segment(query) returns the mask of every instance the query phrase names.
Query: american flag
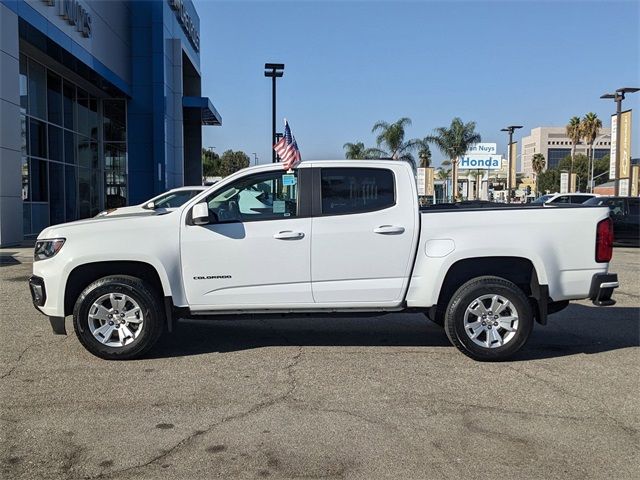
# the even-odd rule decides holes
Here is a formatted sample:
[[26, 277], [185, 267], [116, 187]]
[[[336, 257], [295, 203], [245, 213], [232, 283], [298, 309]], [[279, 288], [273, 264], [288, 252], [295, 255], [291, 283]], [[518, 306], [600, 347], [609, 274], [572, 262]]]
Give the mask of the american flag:
[[287, 120], [285, 118], [285, 126], [284, 135], [273, 147], [277, 154], [280, 158], [285, 170], [293, 169], [297, 164], [301, 162], [301, 155], [294, 136], [292, 134]]

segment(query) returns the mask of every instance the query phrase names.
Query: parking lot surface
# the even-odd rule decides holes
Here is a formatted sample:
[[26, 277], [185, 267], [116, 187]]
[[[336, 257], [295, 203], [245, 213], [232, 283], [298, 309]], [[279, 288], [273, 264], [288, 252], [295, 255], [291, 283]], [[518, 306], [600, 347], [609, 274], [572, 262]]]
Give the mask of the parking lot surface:
[[639, 353], [640, 251], [616, 247], [611, 270], [619, 274], [621, 286], [615, 293], [618, 304], [600, 309], [582, 301], [551, 317], [547, 327], [536, 326], [528, 344], [512, 362], [496, 364], [472, 362], [449, 344], [443, 330], [416, 313], [362, 319], [285, 317], [280, 320], [185, 322], [143, 361], [109, 362], [90, 356], [73, 336], [53, 336], [46, 318], [33, 309], [26, 282], [31, 270], [30, 249], [0, 249], [0, 394], [0, 456], [2, 479], [193, 479], [208, 478], [377, 479], [480, 478], [640, 479], [640, 358]]

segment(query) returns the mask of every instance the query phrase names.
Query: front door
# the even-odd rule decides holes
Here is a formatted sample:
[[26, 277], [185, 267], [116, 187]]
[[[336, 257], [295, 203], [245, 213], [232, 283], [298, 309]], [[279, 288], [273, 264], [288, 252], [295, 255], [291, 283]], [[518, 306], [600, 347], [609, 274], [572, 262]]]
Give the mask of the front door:
[[210, 224], [201, 226], [187, 224], [182, 227], [181, 254], [184, 283], [188, 301], [193, 310], [240, 309], [252, 309], [294, 306], [313, 303], [310, 282], [311, 217], [304, 215], [299, 193], [305, 187], [299, 179], [301, 169], [289, 175], [280, 169], [248, 175], [216, 190], [206, 198], [210, 215]]
[[402, 301], [410, 272], [417, 231], [416, 210], [411, 207], [417, 201], [408, 187], [405, 191], [397, 191], [394, 171], [386, 168], [365, 168], [338, 167], [314, 169], [315, 187], [320, 189], [320, 196], [315, 196], [318, 206], [314, 205], [312, 253], [311, 259], [313, 296], [317, 304], [341, 304], [346, 307], [364, 307], [368, 304], [395, 306]]

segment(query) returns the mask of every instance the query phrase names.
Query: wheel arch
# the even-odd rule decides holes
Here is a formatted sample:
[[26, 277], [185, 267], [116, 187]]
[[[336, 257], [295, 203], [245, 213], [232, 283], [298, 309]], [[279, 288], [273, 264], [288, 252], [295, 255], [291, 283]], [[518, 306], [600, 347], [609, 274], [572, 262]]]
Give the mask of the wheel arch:
[[506, 279], [519, 287], [531, 300], [537, 323], [547, 324], [547, 307], [549, 302], [548, 291], [548, 286], [540, 283], [538, 273], [533, 262], [528, 258], [513, 256], [492, 256], [461, 259], [452, 264], [445, 275], [439, 293], [437, 306], [444, 309], [452, 296], [459, 287], [473, 278], [490, 275]]
[[163, 297], [171, 297], [171, 292], [165, 286], [160, 273], [154, 266], [148, 263], [140, 261], [124, 260], [117, 261], [102, 261], [86, 263], [74, 267], [67, 277], [64, 292], [64, 315], [71, 315], [73, 312], [74, 305], [81, 292], [90, 284], [94, 281], [100, 278], [111, 275], [126, 275], [138, 278], [145, 281]]

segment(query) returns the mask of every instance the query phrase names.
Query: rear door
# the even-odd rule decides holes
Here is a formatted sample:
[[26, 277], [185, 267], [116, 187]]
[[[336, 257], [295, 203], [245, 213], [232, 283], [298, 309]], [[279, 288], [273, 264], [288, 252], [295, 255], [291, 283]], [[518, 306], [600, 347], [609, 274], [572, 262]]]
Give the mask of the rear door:
[[417, 232], [417, 199], [410, 185], [398, 192], [396, 174], [391, 168], [357, 168], [345, 167], [314, 167], [314, 182], [311, 262], [313, 298], [317, 304], [341, 304], [355, 306], [370, 303], [377, 305], [395, 305], [401, 303], [410, 272]]

